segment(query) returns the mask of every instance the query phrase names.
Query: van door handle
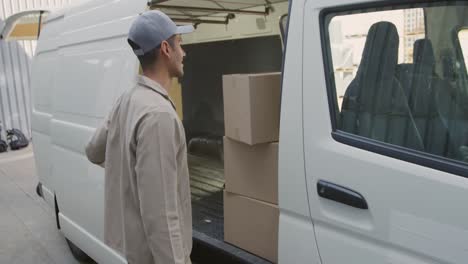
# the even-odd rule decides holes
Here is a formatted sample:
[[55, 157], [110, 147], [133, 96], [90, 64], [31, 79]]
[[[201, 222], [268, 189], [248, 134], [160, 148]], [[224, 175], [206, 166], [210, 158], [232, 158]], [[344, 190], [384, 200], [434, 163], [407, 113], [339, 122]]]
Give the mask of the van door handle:
[[319, 196], [326, 199], [345, 204], [349, 206], [361, 209], [368, 209], [367, 203], [364, 197], [359, 193], [345, 187], [340, 186], [320, 179], [317, 183], [317, 191]]

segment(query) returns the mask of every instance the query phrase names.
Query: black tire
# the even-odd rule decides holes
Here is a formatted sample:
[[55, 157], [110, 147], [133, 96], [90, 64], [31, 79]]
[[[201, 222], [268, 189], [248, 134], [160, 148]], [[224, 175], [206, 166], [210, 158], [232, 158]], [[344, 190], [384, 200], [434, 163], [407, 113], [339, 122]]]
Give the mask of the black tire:
[[67, 238], [66, 241], [74, 258], [80, 262], [89, 263], [87, 262], [92, 262], [92, 258], [90, 257], [78, 247], [69, 240]]

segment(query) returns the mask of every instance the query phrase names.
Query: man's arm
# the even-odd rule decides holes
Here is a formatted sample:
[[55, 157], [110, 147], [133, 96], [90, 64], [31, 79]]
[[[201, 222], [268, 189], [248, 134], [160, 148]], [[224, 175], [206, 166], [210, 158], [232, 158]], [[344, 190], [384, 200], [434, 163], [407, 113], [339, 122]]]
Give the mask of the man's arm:
[[107, 139], [109, 122], [109, 118], [106, 118], [102, 125], [96, 129], [95, 133], [87, 145], [85, 149], [86, 154], [90, 162], [99, 165], [103, 164], [105, 162], [105, 158]]
[[139, 200], [144, 229], [149, 246], [152, 252], [155, 263], [174, 264], [185, 264], [186, 253], [184, 247], [181, 227], [182, 223], [179, 211], [177, 168], [177, 161], [176, 157], [180, 142], [180, 136], [177, 125], [177, 121], [171, 113], [162, 112], [149, 114], [143, 118], [137, 130], [136, 163], [136, 172]]

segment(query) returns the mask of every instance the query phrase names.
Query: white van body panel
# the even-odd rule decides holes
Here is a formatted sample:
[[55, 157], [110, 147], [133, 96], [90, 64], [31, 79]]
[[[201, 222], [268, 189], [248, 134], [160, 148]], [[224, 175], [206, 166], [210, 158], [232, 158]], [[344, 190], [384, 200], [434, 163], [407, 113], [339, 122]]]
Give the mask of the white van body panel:
[[32, 63], [31, 79], [32, 91], [32, 100], [33, 104], [31, 121], [32, 123], [32, 133], [37, 171], [40, 181], [45, 183], [43, 187], [45, 201], [53, 208], [55, 207], [54, 198], [54, 193], [57, 186], [60, 182], [60, 179], [55, 179], [52, 173], [51, 153], [50, 123], [52, 116], [52, 101], [51, 96], [55, 81], [56, 73], [58, 66], [58, 38], [61, 28], [61, 22], [63, 19], [63, 14], [57, 14], [44, 23], [41, 35], [41, 41], [38, 41], [36, 54]]
[[33, 138], [39, 177], [43, 187], [44, 199], [54, 208], [54, 194], [57, 200], [61, 230], [67, 238], [100, 263], [125, 263], [124, 259], [103, 243], [104, 219], [104, 173], [103, 169], [88, 162], [84, 153], [84, 147], [95, 129], [102, 121], [116, 99], [125, 90], [133, 86], [138, 69], [137, 60], [126, 42], [127, 33], [133, 19], [146, 8], [146, 1], [125, 1], [91, 1], [50, 16], [46, 22], [39, 41], [37, 52], [34, 62], [32, 78], [34, 99], [33, 118]]
[[315, 239], [314, 230], [310, 216], [307, 191], [306, 178], [304, 167], [304, 155], [303, 142], [304, 138], [302, 125], [303, 113], [303, 104], [302, 100], [303, 86], [302, 78], [303, 50], [302, 32], [303, 24], [303, 9], [305, 1], [297, 0], [292, 2], [289, 24], [288, 39], [286, 47], [283, 74], [281, 109], [280, 143], [279, 154], [279, 205], [280, 209], [279, 230], [279, 244], [278, 249], [279, 263], [321, 263]]
[[[60, 40], [59, 62], [60, 68], [57, 75], [56, 88], [53, 94], [54, 112], [51, 124], [53, 143], [53, 174], [68, 179], [55, 189], [62, 219], [66, 221], [63, 233], [96, 260], [102, 259], [102, 263], [124, 263], [122, 258], [117, 258], [115, 253], [103, 243], [104, 235], [104, 169], [89, 163], [84, 153], [84, 147], [95, 129], [103, 120], [117, 98], [124, 90], [133, 87], [138, 69], [136, 58], [126, 43], [127, 32], [135, 16], [146, 8], [145, 1], [119, 1], [88, 10], [81, 7], [71, 11], [70, 19], [67, 15], [64, 22], [64, 30]], [[90, 247], [90, 242], [96, 244]]]
[[102, 240], [98, 239], [86, 230], [82, 228], [73, 221], [60, 213], [59, 216], [59, 220], [61, 224], [61, 231], [65, 234], [67, 238], [74, 242], [81, 250], [85, 251], [88, 255], [93, 256], [93, 261], [94, 259], [97, 263], [114, 264], [123, 264], [127, 263], [125, 259], [119, 254], [115, 251], [107, 246]]

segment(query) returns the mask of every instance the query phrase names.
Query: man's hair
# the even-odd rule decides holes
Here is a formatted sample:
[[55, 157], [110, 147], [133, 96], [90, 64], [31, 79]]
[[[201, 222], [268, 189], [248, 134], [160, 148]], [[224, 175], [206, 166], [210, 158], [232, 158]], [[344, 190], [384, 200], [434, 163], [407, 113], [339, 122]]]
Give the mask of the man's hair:
[[[155, 63], [157, 62], [161, 45], [158, 45], [158, 46], [142, 55], [137, 57], [143, 70], [143, 71], [149, 69], [154, 66]], [[132, 41], [132, 40], [128, 39], [128, 42], [134, 51], [135, 50], [140, 48], [139, 45]], [[171, 47], [175, 47], [175, 36], [170, 37], [172, 38], [167, 39], [167, 41]]]

